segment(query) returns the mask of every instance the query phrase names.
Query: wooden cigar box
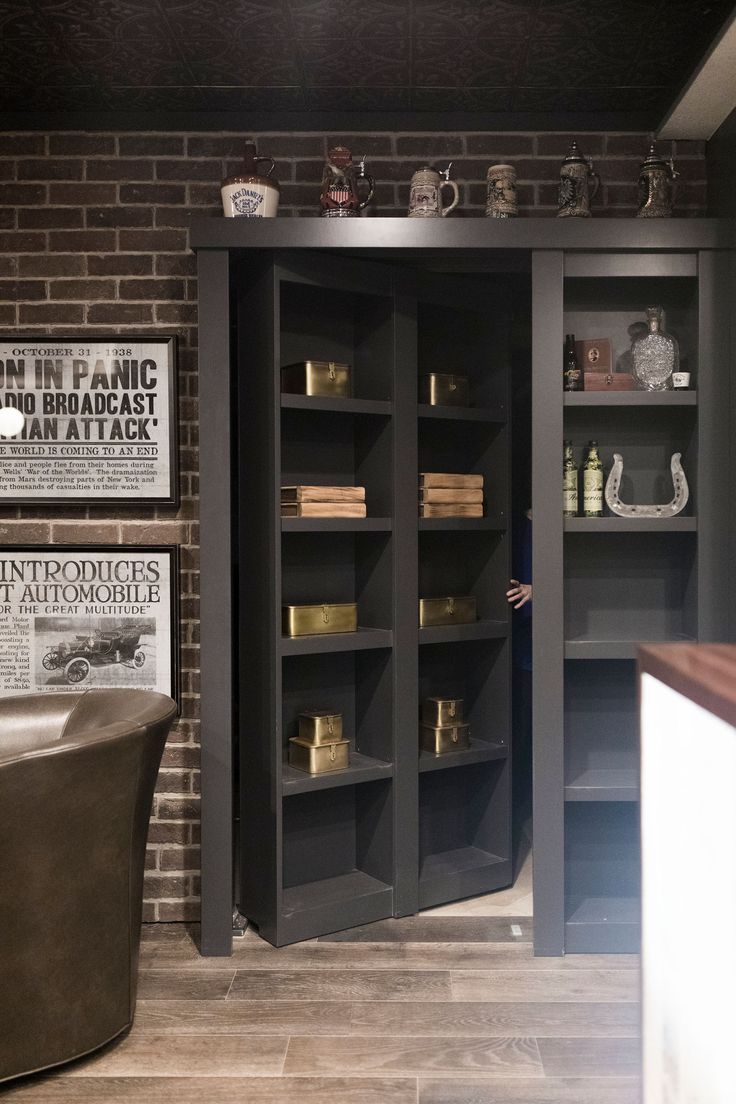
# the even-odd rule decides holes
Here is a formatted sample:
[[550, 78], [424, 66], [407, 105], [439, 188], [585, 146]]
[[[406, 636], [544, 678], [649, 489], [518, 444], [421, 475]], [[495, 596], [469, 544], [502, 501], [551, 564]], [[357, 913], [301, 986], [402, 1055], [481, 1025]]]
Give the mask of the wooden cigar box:
[[280, 513], [282, 517], [321, 517], [325, 518], [337, 517], [363, 518], [367, 516], [367, 508], [365, 503], [357, 502], [289, 502], [281, 504]]
[[298, 737], [289, 738], [289, 765], [295, 768], [313, 774], [319, 774], [347, 768], [349, 764], [349, 740], [341, 740], [330, 744], [315, 745]]
[[483, 517], [483, 503], [472, 504], [434, 503], [420, 503], [419, 516], [423, 518]]
[[434, 372], [420, 377], [419, 386], [419, 402], [431, 405], [450, 405], [469, 406], [469, 382], [468, 377]]
[[420, 727], [420, 749], [436, 754], [440, 754], [463, 749], [467, 749], [470, 745], [470, 725], [465, 723], [443, 726], [433, 726], [422, 723]]
[[307, 711], [299, 714], [298, 719], [298, 738], [315, 746], [341, 742], [343, 733], [343, 714], [326, 711]]
[[482, 474], [465, 474], [451, 473], [419, 472], [419, 484], [420, 488], [482, 489], [484, 478]]
[[583, 374], [596, 372], [606, 374], [612, 372], [612, 348], [610, 339], [595, 339], [579, 340], [575, 342], [575, 351], [578, 364]]
[[291, 503], [324, 502], [335, 503], [339, 502], [352, 503], [361, 503], [365, 501], [365, 488], [358, 486], [342, 486], [328, 485], [324, 486], [298, 485], [296, 486], [281, 486], [281, 504]]
[[477, 618], [476, 600], [474, 596], [464, 596], [460, 597], [424, 598], [419, 599], [419, 627], [425, 627], [476, 622]]
[[329, 361], [307, 360], [286, 366], [281, 369], [281, 388], [284, 393], [318, 396], [349, 397], [351, 393], [350, 365]]
[[636, 383], [632, 374], [620, 372], [609, 373], [589, 372], [584, 374], [584, 391], [628, 391], [636, 389]]
[[421, 487], [420, 492], [420, 502], [425, 503], [462, 504], [478, 504], [483, 502], [483, 490], [479, 488], [445, 488]]
[[342, 603], [340, 604], [310, 605], [288, 605], [282, 607], [282, 630], [285, 635], [292, 637], [307, 635], [349, 632], [357, 631], [357, 605], [353, 603]]
[[463, 723], [463, 699], [431, 697], [424, 700], [422, 704], [422, 722], [431, 727], [439, 727]]

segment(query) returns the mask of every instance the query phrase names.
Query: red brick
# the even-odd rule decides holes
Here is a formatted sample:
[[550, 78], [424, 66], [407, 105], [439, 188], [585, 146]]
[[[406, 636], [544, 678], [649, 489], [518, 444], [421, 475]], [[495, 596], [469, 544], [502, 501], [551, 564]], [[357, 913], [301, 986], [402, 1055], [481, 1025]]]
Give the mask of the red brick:
[[174, 545], [187, 541], [189, 534], [189, 527], [187, 523], [174, 521], [143, 521], [139, 522], [123, 522], [123, 543], [160, 545], [165, 544]]
[[155, 902], [148, 901], [144, 901], [142, 908], [142, 923], [151, 923], [157, 921], [157, 911], [158, 907]]
[[157, 207], [155, 210], [155, 223], [156, 227], [189, 227], [193, 217], [200, 217], [206, 212], [199, 208], [195, 210], [185, 207], [177, 207]]
[[115, 230], [61, 230], [59, 231], [51, 231], [49, 235], [49, 250], [56, 252], [109, 252], [115, 248]]
[[53, 326], [72, 325], [78, 325], [84, 323], [84, 308], [83, 304], [57, 303], [44, 303], [42, 304], [20, 304], [18, 309], [19, 317], [19, 324], [48, 324]]
[[0, 228], [7, 230], [15, 229], [16, 225], [16, 211], [12, 208], [7, 207], [3, 208], [0, 208]]
[[126, 207], [118, 204], [118, 206], [112, 206], [88, 208], [86, 212], [86, 225], [91, 228], [98, 227], [151, 227], [153, 223], [153, 213], [151, 207], [137, 206]]
[[163, 823], [154, 820], [149, 824], [148, 839], [148, 843], [186, 844], [189, 840], [190, 836], [189, 825], [184, 823], [168, 822]]
[[500, 133], [471, 133], [466, 136], [466, 150], [469, 155], [483, 156], [488, 159], [488, 164], [503, 162], [519, 155], [532, 155], [534, 151], [534, 137], [530, 135], [525, 135], [502, 132]]
[[184, 144], [185, 140], [183, 135], [151, 134], [153, 135], [120, 135], [118, 140], [120, 157], [161, 156], [175, 156], [184, 154]]
[[157, 874], [146, 874], [144, 884], [144, 896], [148, 898], [167, 899], [188, 897], [189, 889], [186, 879], [177, 875], [165, 876]]
[[218, 189], [222, 178], [222, 174], [220, 162], [213, 160], [193, 160], [189, 158], [180, 160], [156, 160], [156, 179], [162, 181], [212, 181], [217, 183]]
[[176, 324], [185, 323], [196, 324], [197, 320], [197, 303], [167, 303], [165, 304], [156, 304], [156, 321], [163, 324], [168, 323]]
[[197, 922], [200, 918], [200, 904], [198, 900], [185, 900], [187, 901], [176, 902], [162, 901], [158, 903], [157, 908], [158, 919], [162, 922], [172, 922], [176, 921]]
[[88, 316], [87, 320], [90, 324], [133, 325], [150, 325], [153, 321], [151, 305], [142, 303], [107, 303], [91, 304], [88, 309]]
[[17, 301], [38, 300], [47, 299], [46, 285], [43, 281], [23, 280], [0, 280], [0, 301]]
[[47, 186], [43, 184], [17, 183], [0, 183], [0, 205], [39, 205], [45, 203], [46, 199]]
[[0, 544], [48, 544], [50, 540], [50, 525], [46, 522], [32, 522], [21, 520], [17, 521], [8, 521], [0, 523]]
[[[144, 868], [146, 871], [156, 869], [158, 865], [158, 850], [148, 848], [146, 851]], [[185, 869], [181, 867], [177, 869]]]
[[49, 151], [51, 156], [64, 155], [78, 155], [82, 156], [101, 155], [113, 156], [115, 152], [115, 137], [111, 135], [104, 135], [85, 133], [52, 133], [49, 137]]
[[153, 256], [145, 254], [111, 254], [102, 256], [91, 255], [87, 256], [87, 271], [90, 276], [143, 276], [148, 275], [152, 272], [153, 264]]
[[0, 232], [0, 253], [44, 252], [46, 247], [46, 234], [42, 232]]
[[[25, 260], [25, 257], [19, 258], [12, 256], [0, 256], [0, 277], [4, 277], [15, 276], [18, 272], [18, 259]], [[21, 273], [25, 275], [35, 275], [38, 273], [30, 272], [28, 273]]]
[[119, 543], [119, 537], [118, 526], [113, 523], [107, 524], [91, 523], [83, 521], [72, 523], [54, 522], [52, 529], [52, 541], [57, 543], [114, 544]]
[[160, 853], [160, 870], [165, 871], [199, 871], [201, 866], [201, 855], [199, 847], [188, 847], [186, 848], [161, 848]]
[[19, 260], [19, 276], [80, 276], [85, 274], [85, 257], [78, 254], [48, 254], [46, 255], [20, 255]]
[[16, 306], [13, 302], [6, 304], [0, 304], [0, 324], [6, 326], [16, 326]]
[[113, 204], [117, 201], [117, 185], [113, 183], [77, 183], [73, 184], [59, 183], [50, 183], [49, 188], [49, 199], [51, 203], [79, 206]]
[[91, 160], [87, 162], [86, 179], [92, 181], [102, 181], [109, 180], [123, 182], [138, 180], [153, 180], [153, 161], [138, 160], [110, 159], [101, 161]]
[[[188, 189], [188, 204], [200, 207], [214, 207], [220, 204], [220, 210], [222, 210], [221, 203], [219, 182], [206, 185], [189, 184]], [[198, 214], [203, 214], [200, 210]]]
[[200, 749], [189, 745], [166, 745], [162, 760], [162, 765], [166, 767], [178, 767], [199, 769], [200, 763]]
[[184, 297], [184, 282], [179, 279], [129, 279], [119, 281], [119, 295], [121, 299], [173, 299], [178, 300]]
[[186, 231], [166, 229], [168, 230], [120, 230], [120, 247], [121, 251], [142, 252], [182, 252], [187, 248]]
[[0, 134], [0, 157], [9, 157], [27, 155], [43, 155], [45, 151], [45, 138], [43, 134]]
[[19, 180], [37, 180], [41, 181], [62, 180], [82, 180], [84, 164], [80, 159], [58, 159], [44, 158], [38, 159], [18, 160], [17, 173]]
[[114, 297], [115, 291], [115, 282], [108, 280], [83, 280], [71, 279], [54, 281], [50, 284], [50, 298], [55, 299], [63, 299], [87, 301], [92, 300], [104, 300]]
[[70, 207], [64, 207], [36, 206], [38, 207], [21, 208], [18, 212], [18, 229], [48, 229], [79, 228], [83, 227], [83, 213], [81, 209]]
[[[537, 153], [541, 156], [553, 156], [561, 159], [567, 155], [573, 136], [568, 133], [550, 133], [537, 135]], [[599, 157], [604, 151], [604, 135], [600, 134], [583, 133], [577, 135], [578, 146], [584, 157]]]
[[[607, 134], [605, 138], [606, 155], [630, 157], [633, 161], [638, 162], [646, 158], [652, 139], [650, 134]], [[668, 141], [659, 141], [656, 146], [658, 153], [663, 156], [669, 157], [672, 151], [672, 143]], [[587, 148], [583, 139], [579, 139], [579, 144], [582, 150], [587, 154]], [[588, 136], [584, 136], [586, 143]]]
[[158, 800], [157, 816], [159, 820], [198, 820], [200, 816], [200, 803], [195, 797], [188, 798], [162, 798]]
[[156, 256], [155, 261], [156, 276], [175, 276], [196, 275], [197, 269], [196, 257], [192, 252], [183, 254], [164, 254]]
[[121, 204], [185, 204], [185, 184], [149, 183], [140, 183], [138, 184], [121, 184], [119, 191]]

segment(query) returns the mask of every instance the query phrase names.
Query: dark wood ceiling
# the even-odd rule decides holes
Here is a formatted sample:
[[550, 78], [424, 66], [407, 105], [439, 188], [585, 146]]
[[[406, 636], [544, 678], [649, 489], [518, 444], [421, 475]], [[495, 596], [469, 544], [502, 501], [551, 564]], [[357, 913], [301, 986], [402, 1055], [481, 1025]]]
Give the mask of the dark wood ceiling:
[[734, 6], [731, 0], [353, 0], [0, 0], [0, 121], [46, 114], [49, 120], [68, 112], [148, 114], [153, 121], [174, 113], [209, 117], [222, 112], [244, 120], [244, 114], [311, 120], [312, 127], [338, 116], [390, 121], [392, 117], [467, 118], [469, 126], [533, 118], [552, 129], [572, 116], [595, 129], [606, 119], [632, 120], [632, 129], [655, 128]]

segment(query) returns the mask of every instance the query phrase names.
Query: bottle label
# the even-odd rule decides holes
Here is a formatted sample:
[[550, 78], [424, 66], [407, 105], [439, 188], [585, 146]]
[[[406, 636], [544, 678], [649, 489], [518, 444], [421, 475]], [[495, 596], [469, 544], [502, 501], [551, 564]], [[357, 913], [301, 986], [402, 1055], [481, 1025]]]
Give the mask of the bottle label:
[[593, 469], [583, 471], [583, 497], [584, 513], [602, 512], [603, 498], [603, 484], [602, 471]]
[[577, 513], [577, 492], [575, 488], [563, 487], [563, 513], [566, 515], [570, 515], [575, 516]]

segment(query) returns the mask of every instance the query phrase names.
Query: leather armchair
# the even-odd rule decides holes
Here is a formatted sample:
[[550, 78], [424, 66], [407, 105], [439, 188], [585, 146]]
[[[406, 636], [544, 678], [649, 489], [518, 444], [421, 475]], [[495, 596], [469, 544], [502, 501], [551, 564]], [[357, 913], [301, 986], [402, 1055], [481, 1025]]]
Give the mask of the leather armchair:
[[132, 1024], [135, 1006], [145, 850], [154, 786], [164, 746], [177, 708], [172, 700], [159, 693], [124, 689], [105, 689], [76, 693], [46, 693], [0, 700], [0, 1067], [0, 1081], [47, 1068], [81, 1056], [105, 1044]]

